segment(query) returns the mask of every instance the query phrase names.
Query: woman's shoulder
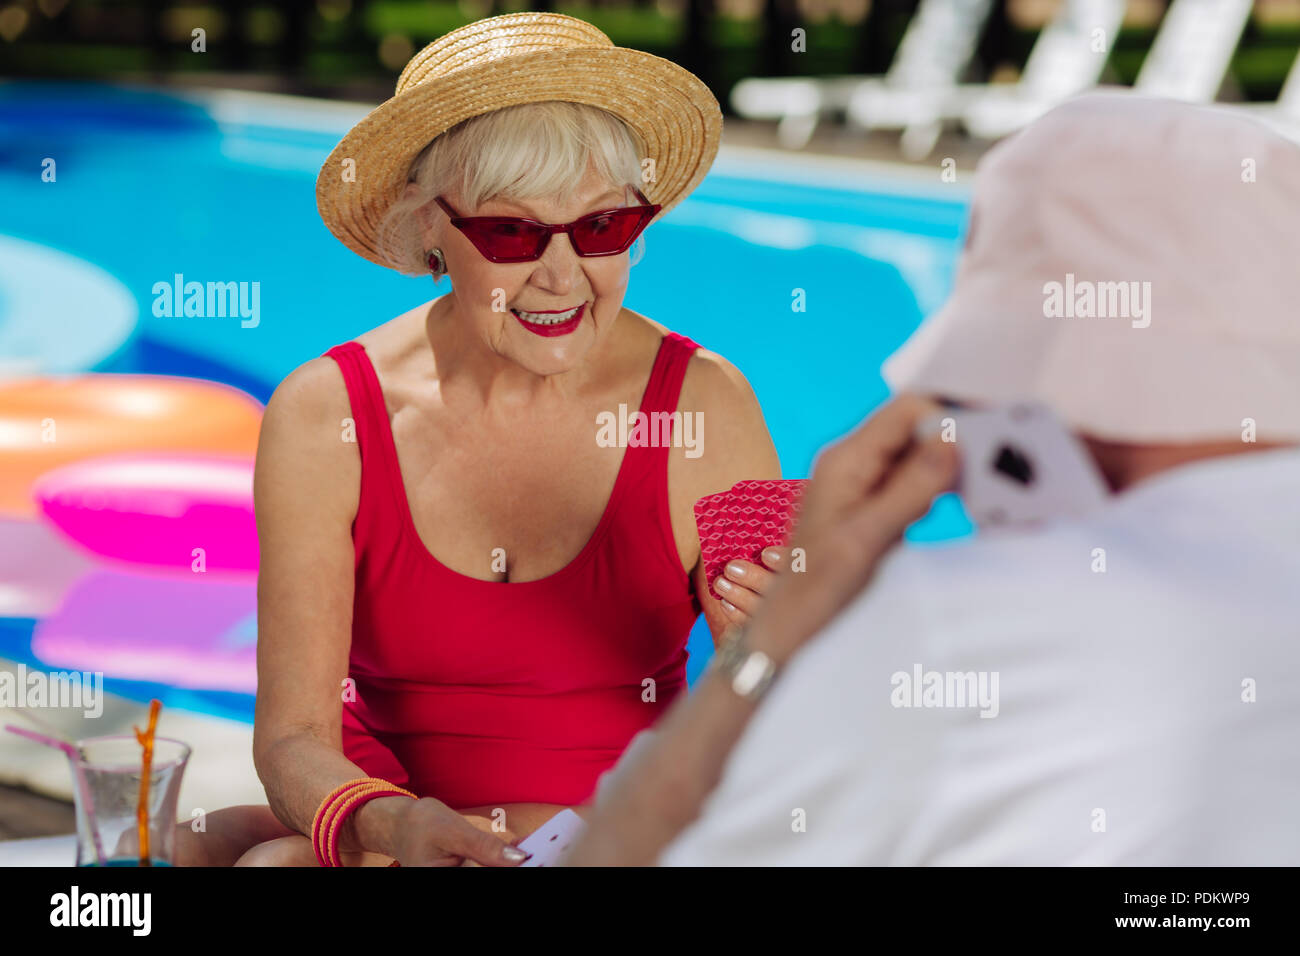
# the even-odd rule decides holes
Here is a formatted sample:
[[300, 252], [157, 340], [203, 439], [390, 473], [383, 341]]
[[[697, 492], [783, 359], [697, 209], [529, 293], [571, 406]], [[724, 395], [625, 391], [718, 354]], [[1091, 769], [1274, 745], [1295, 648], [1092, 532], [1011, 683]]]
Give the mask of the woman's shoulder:
[[318, 356], [297, 367], [276, 388], [264, 410], [256, 454], [254, 499], [259, 509], [258, 523], [260, 534], [269, 508], [281, 507], [288, 498], [315, 501], [322, 513], [337, 514], [342, 522], [355, 518], [361, 461], [355, 443], [339, 438], [346, 433], [353, 411], [340, 366], [328, 356]]
[[[328, 423], [335, 425], [353, 415], [352, 403], [341, 364], [326, 353], [300, 364], [278, 386], [267, 405], [266, 415], [274, 421], [292, 426], [317, 425]], [[412, 351], [410, 340], [413, 313], [420, 310], [413, 310], [358, 335], [351, 341], [362, 345], [386, 392], [389, 382], [397, 379], [402, 357]]]
[[[736, 403], [744, 404], [746, 400], [754, 398], [752, 389], [742, 372], [732, 363], [717, 352], [698, 346], [691, 355], [682, 387], [682, 398], [703, 402], [721, 401], [725, 404]], [[673, 331], [661, 323], [625, 308], [626, 315], [638, 329], [639, 334], [648, 351], [657, 354], [663, 342]]]
[[[684, 412], [700, 412], [704, 422], [728, 423], [726, 428], [711, 432], [728, 452], [757, 474], [779, 467], [757, 395], [741, 370], [721, 354], [700, 346], [693, 351], [684, 376], [678, 399], [678, 409]], [[656, 332], [656, 349], [671, 331], [666, 326], [638, 314], [631, 314]], [[715, 464], [721, 457], [713, 456]]]
[[[693, 351], [682, 382], [676, 409], [693, 422], [693, 443], [669, 452], [669, 503], [690, 524], [695, 501], [706, 495], [727, 490], [740, 480], [781, 477], [781, 465], [756, 394], [739, 368], [722, 355], [701, 346]], [[660, 341], [671, 331], [658, 323], [653, 323], [660, 331]]]
[[[720, 419], [723, 415], [737, 416], [741, 421], [755, 418], [761, 423], [762, 417], [756, 396], [743, 372], [723, 355], [699, 345], [692, 353], [684, 376], [680, 398], [681, 407], [717, 412]], [[659, 323], [646, 319], [660, 332], [661, 338], [670, 334], [671, 330]]]
[[340, 366], [331, 357], [323, 355], [304, 362], [287, 375], [276, 388], [268, 401], [263, 420], [291, 427], [317, 424], [350, 414], [349, 397]]

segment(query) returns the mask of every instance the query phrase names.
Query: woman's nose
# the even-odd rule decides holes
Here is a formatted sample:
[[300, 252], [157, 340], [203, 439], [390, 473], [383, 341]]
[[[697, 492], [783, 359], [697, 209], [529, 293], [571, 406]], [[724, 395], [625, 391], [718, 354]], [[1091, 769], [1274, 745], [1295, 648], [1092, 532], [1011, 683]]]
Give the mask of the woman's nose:
[[566, 294], [576, 285], [581, 272], [581, 259], [574, 250], [567, 234], [559, 233], [552, 236], [539, 260], [534, 276], [535, 282], [559, 294]]

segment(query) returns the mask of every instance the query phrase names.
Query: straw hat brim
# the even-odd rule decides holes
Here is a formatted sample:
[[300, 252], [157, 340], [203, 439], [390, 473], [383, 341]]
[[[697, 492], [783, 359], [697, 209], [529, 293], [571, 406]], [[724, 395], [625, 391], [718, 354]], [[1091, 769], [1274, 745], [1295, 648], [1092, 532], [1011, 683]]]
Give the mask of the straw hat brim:
[[[553, 100], [594, 105], [618, 116], [641, 135], [647, 157], [654, 161], [655, 180], [641, 184], [642, 192], [668, 212], [700, 183], [716, 157], [723, 119], [716, 98], [695, 75], [669, 61], [645, 52], [618, 47], [582, 47], [501, 57], [430, 80], [394, 96], [362, 119], [330, 154], [320, 172], [316, 185], [318, 211], [331, 232], [353, 251], [375, 263], [390, 267], [377, 248], [377, 230], [386, 211], [405, 189], [413, 160], [433, 138], [464, 120], [508, 106]], [[346, 159], [355, 161], [353, 178], [343, 176]]]

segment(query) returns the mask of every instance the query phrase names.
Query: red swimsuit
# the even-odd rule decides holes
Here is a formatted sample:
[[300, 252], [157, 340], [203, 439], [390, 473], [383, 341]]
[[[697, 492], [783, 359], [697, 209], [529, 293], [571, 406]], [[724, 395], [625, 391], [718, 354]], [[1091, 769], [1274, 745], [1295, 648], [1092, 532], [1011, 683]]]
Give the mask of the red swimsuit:
[[[591, 796], [598, 775], [613, 765], [633, 735], [652, 724], [685, 686], [686, 641], [701, 608], [672, 536], [667, 493], [667, 447], [628, 447], [604, 514], [584, 549], [565, 568], [541, 580], [505, 584], [468, 577], [441, 565], [423, 545], [412, 522], [380, 383], [362, 345], [350, 341], [325, 352], [339, 364], [349, 393], [362, 461], [359, 504], [352, 530], [357, 560], [349, 675], [355, 682], [355, 700], [344, 698], [342, 735], [344, 754], [366, 772], [458, 808], [519, 802], [577, 805]], [[672, 332], [662, 342], [642, 400], [642, 412], [674, 412], [694, 342]], [[654, 679], [654, 702], [644, 701], [646, 679]]]

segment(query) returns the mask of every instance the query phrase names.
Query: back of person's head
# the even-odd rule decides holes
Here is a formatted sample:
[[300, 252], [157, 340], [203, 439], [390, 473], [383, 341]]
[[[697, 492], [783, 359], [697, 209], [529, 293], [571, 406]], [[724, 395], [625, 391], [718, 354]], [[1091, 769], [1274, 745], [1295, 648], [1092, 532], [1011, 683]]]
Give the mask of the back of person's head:
[[1300, 317], [1294, 300], [1300, 269], [1300, 147], [1238, 111], [1105, 91], [1071, 100], [988, 152], [978, 168], [965, 246], [951, 298], [884, 367], [894, 389], [938, 395], [981, 406], [1028, 400], [1046, 402], [1087, 442], [1115, 485], [1195, 458], [1300, 443]]
[[[902, 710], [874, 736], [897, 745], [934, 789], [905, 792], [921, 808], [895, 825], [910, 862], [1294, 865], [1300, 857], [1300, 832], [1293, 823], [1300, 782], [1294, 735], [1300, 716], [1295, 583], [1300, 574], [1300, 452], [1300, 441], [1300, 149], [1241, 112], [1106, 92], [1072, 100], [989, 152], [977, 173], [966, 245], [951, 298], [884, 368], [893, 387], [980, 407], [1027, 401], [1047, 404], [1087, 445], [1118, 495], [1077, 517], [1036, 523], [1031, 533], [979, 534], [955, 547], [899, 549], [872, 586], [853, 635], [863, 647], [900, 635], [878, 655], [878, 681], [910, 660], [916, 674], [987, 675], [995, 703], [983, 720]], [[878, 805], [898, 804], [913, 775], [897, 774]]]

